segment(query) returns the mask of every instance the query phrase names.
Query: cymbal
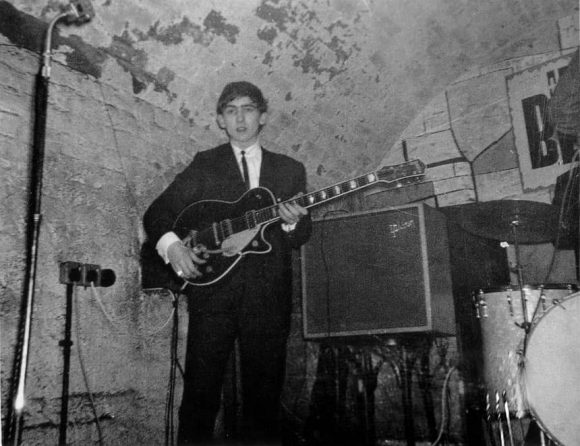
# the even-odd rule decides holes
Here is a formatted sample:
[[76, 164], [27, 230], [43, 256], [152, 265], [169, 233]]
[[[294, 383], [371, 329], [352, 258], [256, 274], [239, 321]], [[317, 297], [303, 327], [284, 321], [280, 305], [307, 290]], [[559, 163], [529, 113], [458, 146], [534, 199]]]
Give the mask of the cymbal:
[[458, 216], [460, 220], [459, 224], [467, 231], [482, 237], [512, 243], [516, 242], [526, 244], [532, 244], [550, 242], [556, 239], [557, 231], [558, 210], [555, 206], [540, 202], [525, 200], [496, 200], [494, 201], [473, 203], [462, 206]]

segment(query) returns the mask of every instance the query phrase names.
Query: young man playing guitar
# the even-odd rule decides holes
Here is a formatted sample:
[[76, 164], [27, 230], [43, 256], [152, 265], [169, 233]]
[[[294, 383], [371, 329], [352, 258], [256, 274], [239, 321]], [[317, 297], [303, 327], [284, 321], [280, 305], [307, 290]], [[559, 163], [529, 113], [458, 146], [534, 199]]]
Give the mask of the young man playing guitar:
[[[149, 207], [144, 216], [144, 229], [160, 256], [185, 283], [184, 293], [188, 295], [189, 320], [183, 396], [179, 416], [178, 445], [211, 443], [220, 400], [224, 370], [237, 338], [239, 345], [243, 411], [242, 436], [253, 444], [279, 444], [279, 403], [284, 377], [287, 337], [289, 333], [292, 289], [291, 251], [307, 241], [311, 231], [311, 221], [306, 209], [290, 199], [306, 191], [306, 172], [302, 164], [286, 156], [267, 151], [260, 146], [259, 134], [267, 119], [267, 103], [258, 87], [243, 80], [226, 85], [217, 103], [217, 123], [229, 137], [229, 142], [209, 150], [198, 152], [186, 168]], [[255, 224], [254, 204], [265, 204], [272, 205], [264, 225]], [[234, 233], [241, 222], [246, 230]]]

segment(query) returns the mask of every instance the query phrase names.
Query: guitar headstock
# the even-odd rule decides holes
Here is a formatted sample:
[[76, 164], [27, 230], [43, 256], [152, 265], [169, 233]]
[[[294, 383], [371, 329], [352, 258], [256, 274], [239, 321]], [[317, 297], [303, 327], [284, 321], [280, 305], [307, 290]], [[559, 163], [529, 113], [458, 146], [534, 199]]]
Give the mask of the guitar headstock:
[[401, 164], [383, 167], [376, 172], [379, 181], [390, 183], [396, 183], [396, 187], [421, 181], [423, 179], [425, 171], [425, 164], [419, 160], [413, 160]]

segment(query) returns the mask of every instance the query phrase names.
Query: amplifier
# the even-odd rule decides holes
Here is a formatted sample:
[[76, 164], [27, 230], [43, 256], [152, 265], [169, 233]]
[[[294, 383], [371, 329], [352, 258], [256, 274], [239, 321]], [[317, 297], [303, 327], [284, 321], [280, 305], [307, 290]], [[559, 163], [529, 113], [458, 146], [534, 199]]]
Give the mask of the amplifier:
[[455, 335], [455, 319], [446, 218], [441, 212], [422, 203], [341, 215], [313, 221], [313, 232], [310, 240], [301, 249], [303, 330], [306, 339], [331, 337], [432, 332], [439, 335]]

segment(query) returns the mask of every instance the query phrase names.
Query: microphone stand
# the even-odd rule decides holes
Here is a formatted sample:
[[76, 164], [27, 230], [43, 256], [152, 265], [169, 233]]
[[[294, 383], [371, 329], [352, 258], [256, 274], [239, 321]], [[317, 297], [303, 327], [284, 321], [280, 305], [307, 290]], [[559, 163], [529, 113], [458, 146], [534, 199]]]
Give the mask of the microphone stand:
[[68, 400], [70, 361], [72, 341], [71, 340], [71, 334], [73, 303], [73, 289], [75, 285], [69, 282], [66, 286], [66, 303], [65, 326], [65, 339], [60, 342], [60, 344], [63, 348], [64, 362], [63, 371], [61, 401], [61, 415], [59, 429], [59, 446], [66, 446], [68, 418]]
[[91, 5], [77, 1], [69, 6], [69, 9], [55, 17], [49, 24], [46, 35], [43, 55], [43, 65], [37, 77], [35, 96], [35, 115], [33, 139], [31, 183], [29, 202], [27, 236], [27, 253], [24, 293], [25, 299], [22, 306], [23, 313], [19, 328], [15, 362], [15, 377], [16, 383], [13, 387], [12, 404], [7, 433], [7, 440], [16, 446], [20, 444], [23, 425], [23, 412], [25, 404], [25, 392], [26, 378], [29, 356], [31, 326], [35, 291], [39, 236], [42, 217], [41, 208], [45, 146], [46, 121], [48, 98], [48, 89], [51, 67], [52, 33], [57, 22], [65, 18], [74, 18], [86, 21], [91, 18], [83, 11], [83, 7], [92, 12]]
[[520, 222], [519, 219], [519, 215], [516, 215], [514, 219], [511, 223], [512, 231], [514, 239], [514, 245], [515, 251], [518, 282], [520, 293], [521, 302], [523, 314], [523, 320], [522, 324], [517, 324], [524, 330], [526, 334], [530, 331], [530, 322], [527, 307], [527, 298], [525, 294], [524, 285], [523, 274], [520, 257], [520, 250], [518, 238], [517, 228]]

